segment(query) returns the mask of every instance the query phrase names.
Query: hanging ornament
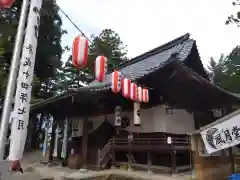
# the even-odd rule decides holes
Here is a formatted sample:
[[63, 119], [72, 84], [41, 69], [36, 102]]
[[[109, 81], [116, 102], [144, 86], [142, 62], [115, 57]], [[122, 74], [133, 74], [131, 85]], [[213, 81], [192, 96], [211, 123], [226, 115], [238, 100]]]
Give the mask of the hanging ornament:
[[128, 78], [124, 78], [122, 81], [122, 93], [123, 97], [128, 98], [129, 98], [130, 94], [130, 86], [131, 82]]
[[134, 109], [133, 114], [134, 112], [133, 117], [134, 125], [136, 126], [140, 126], [141, 125], [140, 112], [140, 103], [138, 102], [134, 102], [133, 105], [134, 105]]
[[145, 89], [145, 87], [142, 91], [142, 99], [144, 103], [145, 101], [145, 103], [149, 102], [149, 93], [148, 89]]
[[167, 144], [172, 144], [172, 138], [171, 137], [167, 137]]
[[72, 61], [74, 66], [79, 69], [80, 68], [82, 68], [86, 66], [87, 65], [88, 51], [88, 42], [87, 38], [81, 35], [78, 36], [74, 39], [72, 51]]
[[135, 83], [131, 83], [130, 88], [130, 98], [132, 101], [136, 101], [137, 99], [137, 85]]
[[0, 0], [0, 8], [10, 8], [15, 1], [16, 0]]
[[116, 106], [115, 111], [115, 124], [113, 124], [117, 127], [120, 127], [122, 125], [122, 121], [121, 117], [122, 113], [122, 108], [120, 106]]
[[124, 118], [123, 116], [121, 120], [123, 121], [121, 123], [123, 124], [121, 124], [122, 128], [126, 128], [130, 125], [130, 121], [128, 117], [124, 116]]
[[104, 56], [99, 56], [96, 58], [95, 67], [95, 77], [97, 81], [102, 82], [106, 79], [105, 78], [107, 71], [107, 58]]
[[114, 93], [117, 93], [121, 91], [121, 80], [122, 76], [121, 78], [121, 72], [118, 71], [114, 71], [112, 74], [112, 81], [111, 88]]
[[142, 87], [139, 86], [137, 89], [137, 94], [138, 92], [137, 96], [137, 100], [138, 102], [142, 102], [142, 98], [143, 94]]

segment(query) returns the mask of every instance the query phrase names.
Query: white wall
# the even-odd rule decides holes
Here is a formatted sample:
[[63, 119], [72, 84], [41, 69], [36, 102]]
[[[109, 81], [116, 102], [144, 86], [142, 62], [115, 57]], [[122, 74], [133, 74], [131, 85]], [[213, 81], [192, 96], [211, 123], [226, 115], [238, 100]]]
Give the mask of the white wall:
[[[159, 105], [150, 109], [141, 109], [140, 115], [141, 117], [141, 127], [137, 127], [133, 125], [133, 113], [131, 112], [124, 112], [123, 111], [122, 116], [127, 116], [130, 120], [130, 125], [127, 129], [130, 131], [137, 132], [165, 132], [177, 134], [183, 134], [190, 133], [194, 131], [195, 131], [193, 116], [193, 115], [182, 109], [175, 109], [173, 110], [173, 114], [166, 114], [166, 110], [167, 106], [163, 105]], [[97, 129], [104, 121], [104, 116], [99, 116], [95, 117], [89, 117], [89, 120], [93, 122], [93, 130]], [[74, 121], [78, 121], [80, 123], [79, 128], [78, 136], [81, 135], [82, 131], [82, 119], [80, 118], [74, 118], [73, 117]], [[108, 114], [107, 117], [108, 122], [112, 123], [113, 125], [114, 121], [114, 117], [113, 114]]]

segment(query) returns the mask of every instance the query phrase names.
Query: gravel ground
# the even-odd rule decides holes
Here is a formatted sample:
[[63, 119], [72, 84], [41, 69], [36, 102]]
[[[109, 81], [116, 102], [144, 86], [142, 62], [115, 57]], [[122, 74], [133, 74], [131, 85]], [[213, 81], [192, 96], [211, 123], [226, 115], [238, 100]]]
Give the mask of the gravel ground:
[[30, 152], [25, 154], [23, 159], [21, 162], [24, 172], [23, 174], [19, 172], [13, 173], [12, 174], [9, 172], [10, 166], [11, 168], [11, 163], [6, 161], [2, 162], [0, 166], [2, 172], [3, 172], [1, 177], [0, 180], [36, 180], [47, 179], [45, 178], [44, 178], [38, 174], [32, 171], [31, 166], [32, 165], [37, 162], [44, 160], [44, 157], [42, 157], [41, 151], [37, 151], [33, 152]]

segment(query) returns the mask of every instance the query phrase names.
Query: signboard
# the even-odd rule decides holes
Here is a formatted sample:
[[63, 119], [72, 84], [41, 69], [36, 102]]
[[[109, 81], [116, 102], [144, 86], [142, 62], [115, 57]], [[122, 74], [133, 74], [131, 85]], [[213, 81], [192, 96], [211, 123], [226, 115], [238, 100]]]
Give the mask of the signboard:
[[134, 122], [135, 127], [136, 126], [140, 126], [141, 125], [140, 116], [140, 103], [138, 102], [134, 102], [134, 120], [133, 118]]
[[116, 106], [115, 111], [115, 126], [120, 127], [121, 125], [121, 118], [122, 108], [120, 106]]
[[228, 148], [236, 145], [240, 143], [240, 115], [238, 115], [233, 117], [228, 120], [218, 124], [200, 132], [206, 149], [209, 154]]

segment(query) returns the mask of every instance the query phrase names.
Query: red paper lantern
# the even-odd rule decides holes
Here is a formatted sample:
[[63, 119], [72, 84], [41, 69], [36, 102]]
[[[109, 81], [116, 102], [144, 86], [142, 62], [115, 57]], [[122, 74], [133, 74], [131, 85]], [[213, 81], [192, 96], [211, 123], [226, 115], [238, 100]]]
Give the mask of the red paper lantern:
[[130, 94], [130, 87], [131, 81], [129, 79], [125, 78], [122, 80], [122, 93], [123, 97], [128, 98], [129, 98]]
[[16, 0], [0, 0], [0, 8], [10, 8], [15, 1]]
[[149, 102], [149, 93], [148, 89], [143, 88], [145, 89], [141, 90], [143, 91], [142, 96], [143, 103], [144, 102], [146, 103]]
[[142, 102], [142, 96], [143, 94], [142, 87], [139, 86], [137, 89], [137, 94], [138, 92], [137, 97], [137, 101]]
[[86, 66], [87, 65], [88, 51], [88, 42], [87, 38], [81, 35], [78, 36], [74, 39], [72, 53], [72, 59], [73, 65], [77, 68], [82, 68]]
[[112, 74], [112, 81], [111, 88], [114, 93], [117, 93], [121, 91], [121, 72], [117, 71], [114, 71]]
[[95, 77], [97, 81], [102, 82], [104, 81], [107, 71], [107, 58], [104, 56], [99, 56], [96, 58], [95, 67]]
[[135, 83], [131, 83], [130, 88], [130, 98], [132, 101], [136, 101], [137, 99], [137, 85]]

